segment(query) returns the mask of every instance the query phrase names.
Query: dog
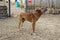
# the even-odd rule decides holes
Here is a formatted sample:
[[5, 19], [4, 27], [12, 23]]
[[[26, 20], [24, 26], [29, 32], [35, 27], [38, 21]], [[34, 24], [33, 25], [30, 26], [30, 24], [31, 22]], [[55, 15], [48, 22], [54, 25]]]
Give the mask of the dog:
[[24, 22], [24, 21], [28, 21], [32, 23], [32, 29], [34, 33], [35, 31], [35, 26], [36, 22], [40, 17], [43, 13], [43, 8], [39, 8], [41, 9], [36, 9], [35, 11], [30, 13], [24, 12], [22, 12], [18, 14], [18, 18], [19, 22], [18, 26], [19, 30], [21, 26]]

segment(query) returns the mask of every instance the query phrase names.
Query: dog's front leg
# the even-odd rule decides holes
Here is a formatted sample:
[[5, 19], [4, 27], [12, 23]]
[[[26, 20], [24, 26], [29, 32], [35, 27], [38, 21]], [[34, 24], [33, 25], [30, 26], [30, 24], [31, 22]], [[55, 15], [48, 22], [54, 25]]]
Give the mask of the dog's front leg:
[[36, 21], [32, 20], [32, 27], [34, 33], [35, 31], [35, 22]]

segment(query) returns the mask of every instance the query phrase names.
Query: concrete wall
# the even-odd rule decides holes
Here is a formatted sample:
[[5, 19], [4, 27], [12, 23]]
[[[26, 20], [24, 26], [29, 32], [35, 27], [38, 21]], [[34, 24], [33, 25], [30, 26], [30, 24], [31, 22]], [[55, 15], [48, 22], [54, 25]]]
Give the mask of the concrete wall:
[[[32, 0], [32, 4], [34, 4], [34, 1], [35, 1], [35, 4], [40, 6], [42, 4], [44, 6], [49, 6], [49, 3], [50, 3], [50, 7], [52, 4], [52, 0], [37, 0]], [[55, 7], [60, 8], [60, 0], [53, 0], [54, 4]], [[15, 0], [11, 0], [12, 3], [15, 3]], [[25, 6], [25, 0], [23, 0], [24, 4]], [[40, 3], [41, 3], [41, 4], [40, 5]], [[50, 1], [50, 2], [49, 2], [49, 1]]]
[[11, 0], [12, 3], [15, 3], [15, 0]]
[[[32, 4], [34, 4], [34, 1], [35, 1], [35, 5], [41, 5], [42, 4], [43, 6], [49, 6], [50, 3], [50, 7], [52, 5], [52, 0], [32, 0]], [[54, 6], [59, 8], [60, 7], [60, 0], [53, 0], [53, 4]], [[40, 4], [40, 3], [42, 3]]]

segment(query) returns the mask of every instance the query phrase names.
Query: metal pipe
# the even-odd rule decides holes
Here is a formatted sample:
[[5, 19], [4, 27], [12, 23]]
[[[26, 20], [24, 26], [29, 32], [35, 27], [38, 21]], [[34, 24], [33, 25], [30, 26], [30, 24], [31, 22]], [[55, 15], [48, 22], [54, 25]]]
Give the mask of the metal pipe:
[[4, 7], [6, 5], [6, 1], [4, 0], [3, 0], [4, 4]]
[[27, 1], [28, 0], [25, 1], [26, 5], [25, 3], [26, 6], [25, 11], [27, 12], [28, 7], [27, 4], [28, 4]]
[[34, 11], [35, 9], [36, 4], [35, 6], [35, 0], [34, 1]]
[[10, 15], [11, 12], [10, 7], [11, 9], [10, 0], [8, 0], [8, 6], [9, 4], [8, 9], [8, 15], [10, 18], [11, 14]]
[[49, 2], [48, 6], [50, 9], [50, 0], [48, 0], [48, 4]]

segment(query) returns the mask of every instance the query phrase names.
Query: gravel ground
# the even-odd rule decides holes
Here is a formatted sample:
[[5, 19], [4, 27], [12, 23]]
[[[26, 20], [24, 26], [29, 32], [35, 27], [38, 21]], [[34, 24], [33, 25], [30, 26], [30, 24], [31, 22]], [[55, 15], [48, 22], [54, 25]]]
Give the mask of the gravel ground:
[[[48, 14], [43, 14], [40, 18], [36, 23], [35, 33], [32, 32], [32, 30], [31, 23], [27, 21], [24, 22], [23, 27], [21, 27], [19, 31], [18, 31], [17, 27], [18, 23], [17, 17], [13, 17], [4, 19], [0, 19], [0, 40], [60, 40], [60, 15], [56, 15]], [[34, 34], [31, 34], [32, 33]]]

